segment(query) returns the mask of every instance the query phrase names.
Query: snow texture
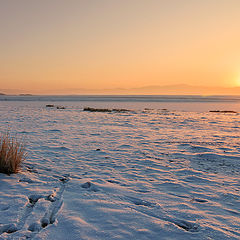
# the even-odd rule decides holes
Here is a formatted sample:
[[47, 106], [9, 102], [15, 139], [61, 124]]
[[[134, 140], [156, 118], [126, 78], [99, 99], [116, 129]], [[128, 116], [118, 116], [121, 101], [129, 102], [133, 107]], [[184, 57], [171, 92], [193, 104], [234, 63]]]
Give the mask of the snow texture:
[[[53, 104], [62, 106], [66, 109], [46, 108], [45, 105], [53, 102], [33, 101], [0, 101], [0, 131], [4, 132], [8, 127], [11, 133], [25, 139], [28, 155], [20, 173], [11, 175], [0, 174], [0, 239], [46, 239], [50, 240], [121, 239], [183, 239], [240, 239], [240, 182], [239, 178], [240, 164], [240, 115], [236, 113], [221, 113], [190, 111], [176, 111], [163, 109], [152, 103], [155, 108], [147, 109], [131, 103], [59, 102]], [[132, 110], [128, 112], [87, 112], [82, 110], [84, 106], [108, 108], [126, 108]], [[151, 102], [144, 105], [151, 107]]]

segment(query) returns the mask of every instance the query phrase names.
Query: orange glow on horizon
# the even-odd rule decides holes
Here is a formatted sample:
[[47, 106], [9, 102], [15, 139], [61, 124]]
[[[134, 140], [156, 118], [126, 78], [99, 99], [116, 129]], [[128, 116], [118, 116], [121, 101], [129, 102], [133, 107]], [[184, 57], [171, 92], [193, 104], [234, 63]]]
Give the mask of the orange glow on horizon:
[[240, 77], [236, 79], [234, 75], [236, 67], [240, 60], [240, 50], [239, 46], [240, 38], [240, 17], [239, 12], [240, 2], [232, 0], [218, 2], [211, 0], [205, 2], [172, 0], [171, 2], [134, 0], [130, 1], [105, 1], [101, 3], [95, 0], [90, 2], [53, 0], [45, 3], [34, 1], [21, 2], [14, 0], [10, 3], [4, 0], [0, 4], [0, 25], [2, 32], [0, 42], [1, 49], [0, 64], [0, 91], [25, 92], [42, 94], [47, 93], [81, 93], [87, 89], [94, 92], [98, 90], [104, 93], [105, 89], [132, 89], [147, 86], [153, 86], [180, 85], [179, 89], [174, 89], [173, 92], [192, 92], [181, 88], [183, 84], [208, 88], [213, 90], [204, 90], [203, 94], [216, 93], [224, 92], [238, 94], [235, 90], [223, 90], [219, 89], [240, 86]]

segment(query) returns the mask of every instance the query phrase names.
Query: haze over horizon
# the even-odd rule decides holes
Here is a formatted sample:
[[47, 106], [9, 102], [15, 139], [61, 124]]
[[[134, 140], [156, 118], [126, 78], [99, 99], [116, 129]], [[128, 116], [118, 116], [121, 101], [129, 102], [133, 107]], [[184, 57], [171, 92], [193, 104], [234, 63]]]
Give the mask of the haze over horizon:
[[31, 91], [27, 91], [22, 89], [0, 89], [0, 94], [21, 95], [21, 94], [26, 95], [26, 94], [35, 95], [239, 95], [240, 97], [239, 91], [240, 93], [240, 87], [216, 87], [196, 86], [184, 84], [176, 84], [178, 85], [146, 86], [134, 88], [116, 88], [94, 89], [87, 89], [83, 88], [75, 89], [56, 89], [53, 91], [45, 91], [43, 94], [41, 91], [35, 90]]
[[[11, 1], [0, 1], [0, 26], [1, 30], [0, 47], [0, 92], [9, 93], [56, 94], [73, 94], [93, 92], [99, 93], [128, 94], [164, 94], [194, 94], [240, 94], [240, 50], [239, 46], [240, 38], [240, 0], [205, 0], [201, 1], [187, 0], [174, 0], [166, 1], [148, 0], [115, 1], [107, 0], [99, 1], [63, 0], [23, 1], [13, 0]], [[151, 88], [147, 86], [157, 86]]]

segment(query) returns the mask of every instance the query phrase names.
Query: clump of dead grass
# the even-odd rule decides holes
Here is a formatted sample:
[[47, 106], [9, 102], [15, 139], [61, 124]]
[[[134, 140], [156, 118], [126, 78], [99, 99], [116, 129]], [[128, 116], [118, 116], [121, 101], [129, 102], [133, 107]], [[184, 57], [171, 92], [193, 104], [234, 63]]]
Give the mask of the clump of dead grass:
[[20, 167], [21, 164], [26, 157], [25, 144], [24, 146], [23, 141], [19, 141], [16, 137], [12, 137], [8, 134], [10, 133], [0, 134], [0, 172], [2, 173], [9, 174], [16, 173], [19, 171]]

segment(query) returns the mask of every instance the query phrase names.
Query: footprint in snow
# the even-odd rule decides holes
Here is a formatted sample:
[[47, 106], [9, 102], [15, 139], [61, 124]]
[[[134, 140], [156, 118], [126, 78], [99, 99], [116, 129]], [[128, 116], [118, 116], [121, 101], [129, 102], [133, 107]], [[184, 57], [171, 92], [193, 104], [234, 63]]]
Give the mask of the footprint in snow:
[[199, 230], [199, 226], [196, 224], [188, 221], [182, 220], [176, 220], [172, 221], [174, 224], [181, 228], [185, 230], [185, 231], [196, 232]]
[[25, 182], [31, 184], [29, 183], [34, 183], [34, 181], [33, 180], [29, 178], [24, 177], [20, 179], [19, 182]]
[[2, 207], [1, 205], [0, 211], [5, 211], [9, 209], [11, 207], [8, 205], [3, 205]]
[[[56, 220], [57, 214], [61, 208], [63, 202], [63, 198], [62, 198], [66, 183], [69, 181], [69, 175], [65, 175], [59, 179], [61, 182], [59, 189], [54, 191], [53, 193], [46, 196], [38, 194], [33, 194], [28, 197], [28, 202], [23, 210], [23, 211], [16, 223], [6, 224], [0, 226], [0, 235], [3, 233], [13, 234], [12, 237], [14, 237], [14, 232], [20, 232], [24, 233], [27, 229], [34, 234], [39, 233], [42, 229], [46, 227], [50, 224], [53, 224]], [[45, 206], [45, 213], [40, 206]]]
[[89, 189], [88, 190], [96, 192], [100, 190], [94, 185], [94, 184], [90, 182], [87, 182], [81, 185], [81, 187], [85, 189]]
[[127, 185], [116, 180], [108, 179], [110, 180], [106, 180], [110, 183], [117, 184], [121, 186], [127, 186]]
[[139, 205], [149, 207], [155, 207], [156, 205], [156, 203], [153, 203], [148, 201], [133, 197], [129, 196], [126, 196], [126, 198], [136, 205]]

